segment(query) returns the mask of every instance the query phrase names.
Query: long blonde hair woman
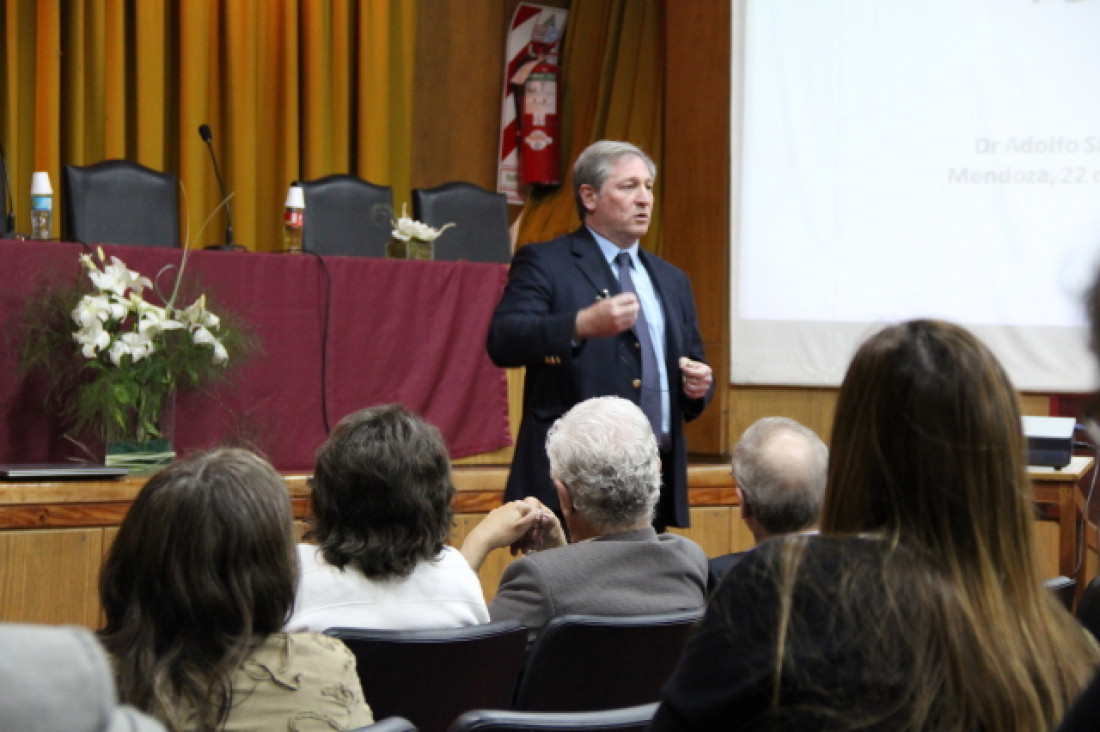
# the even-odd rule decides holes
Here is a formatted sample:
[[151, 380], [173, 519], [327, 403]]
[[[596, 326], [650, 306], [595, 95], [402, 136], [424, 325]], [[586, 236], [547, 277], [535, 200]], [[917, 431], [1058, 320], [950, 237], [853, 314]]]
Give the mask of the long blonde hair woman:
[[923, 320], [892, 326], [872, 337], [857, 352], [841, 387], [833, 426], [828, 486], [819, 535], [771, 541], [749, 554], [724, 580], [668, 688], [653, 728], [969, 730], [1048, 730], [1090, 678], [1100, 656], [1091, 640], [1043, 586], [1036, 552], [1031, 499], [1016, 393], [994, 356], [972, 334], [952, 324]]

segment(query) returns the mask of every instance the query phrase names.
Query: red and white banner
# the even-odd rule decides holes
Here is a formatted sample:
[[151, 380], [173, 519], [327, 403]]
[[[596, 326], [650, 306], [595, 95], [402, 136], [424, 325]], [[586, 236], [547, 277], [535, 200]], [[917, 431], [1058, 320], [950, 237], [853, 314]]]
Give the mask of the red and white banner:
[[[523, 204], [531, 188], [521, 180], [548, 184], [560, 182], [552, 179], [560, 154], [558, 117], [561, 113], [558, 98], [560, 45], [568, 15], [568, 10], [520, 2], [515, 10], [506, 42], [506, 63], [504, 67], [500, 141], [498, 152], [497, 190], [507, 195], [509, 203]], [[527, 172], [521, 177], [521, 148], [524, 144], [524, 134], [527, 139], [528, 160]], [[522, 109], [527, 106], [528, 129], [524, 130]]]

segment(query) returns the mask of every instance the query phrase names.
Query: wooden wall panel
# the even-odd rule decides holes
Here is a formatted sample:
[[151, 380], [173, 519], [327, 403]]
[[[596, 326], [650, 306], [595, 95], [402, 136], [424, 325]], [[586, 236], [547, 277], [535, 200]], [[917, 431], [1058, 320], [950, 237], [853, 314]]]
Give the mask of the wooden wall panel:
[[[757, 419], [769, 416], [785, 416], [800, 422], [813, 430], [827, 443], [830, 439], [838, 388], [824, 388], [741, 386], [730, 385], [729, 390], [729, 443], [727, 450], [731, 449], [744, 431]], [[1020, 395], [1022, 414], [1037, 415], [1048, 415], [1050, 411], [1050, 396], [1046, 394], [1029, 394]]]
[[685, 271], [691, 279], [707, 358], [714, 369], [718, 387], [714, 400], [702, 417], [688, 427], [688, 442], [692, 454], [720, 455], [729, 452], [727, 396], [729, 348], [730, 110], [731, 13], [729, 0], [695, 0], [691, 3], [669, 2], [665, 4], [666, 44], [663, 170], [660, 174], [663, 212], [662, 256]]
[[98, 528], [78, 529], [0, 532], [0, 621], [83, 625], [93, 629], [99, 625], [98, 574], [103, 554], [103, 530]]
[[[456, 0], [418, 0], [417, 9], [413, 143], [412, 187], [430, 187], [454, 180], [465, 180], [495, 190], [495, 155], [499, 125], [504, 33], [511, 12], [506, 0], [483, 0], [473, 3]], [[401, 203], [395, 191], [395, 206]]]
[[1040, 565], [1043, 577], [1048, 578], [1059, 576], [1059, 558], [1060, 536], [1058, 523], [1054, 521], [1037, 521], [1035, 525], [1040, 556]]
[[770, 416], [785, 416], [800, 422], [815, 431], [825, 442], [829, 442], [836, 400], [837, 390], [829, 388], [757, 387], [729, 386], [729, 450], [748, 426], [760, 418]]
[[691, 539], [700, 545], [708, 556], [717, 556], [731, 551], [732, 531], [733, 523], [730, 519], [731, 513], [739, 513], [739, 509], [728, 507], [699, 507], [690, 509], [691, 527], [686, 529], [676, 528], [670, 528], [669, 531]]
[[[414, 93], [413, 162], [412, 187], [431, 187], [453, 180], [465, 180], [495, 191], [497, 149], [499, 137], [506, 32], [518, 0], [417, 0], [416, 87]], [[539, 0], [540, 5], [569, 8], [569, 0]], [[401, 200], [395, 190], [395, 203], [399, 208]], [[513, 207], [513, 218], [519, 208]]]

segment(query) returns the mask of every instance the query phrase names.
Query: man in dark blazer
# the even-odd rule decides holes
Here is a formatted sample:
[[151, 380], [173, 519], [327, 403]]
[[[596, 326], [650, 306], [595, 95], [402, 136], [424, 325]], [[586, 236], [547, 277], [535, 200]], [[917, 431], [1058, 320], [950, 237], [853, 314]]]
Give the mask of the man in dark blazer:
[[[667, 525], [688, 526], [687, 453], [682, 424], [700, 415], [713, 394], [713, 374], [704, 357], [690, 282], [684, 272], [638, 247], [638, 241], [648, 231], [653, 205], [654, 164], [639, 148], [624, 142], [599, 141], [582, 152], [574, 165], [574, 194], [583, 226], [569, 235], [519, 248], [513, 259], [508, 282], [490, 325], [486, 349], [498, 367], [526, 367], [523, 414], [505, 494], [506, 501], [532, 496], [558, 511], [558, 503], [550, 476], [544, 441], [551, 424], [574, 405], [593, 396], [616, 395], [640, 404], [649, 417], [661, 449], [663, 488], [653, 524], [661, 531]], [[643, 368], [647, 347], [655, 357]], [[626, 263], [617, 261], [623, 251], [630, 255]], [[630, 281], [621, 282], [624, 266]]]
[[532, 497], [498, 506], [468, 534], [461, 551], [476, 571], [490, 551], [507, 546], [528, 552], [507, 567], [488, 609], [492, 620], [517, 619], [533, 632], [561, 613], [627, 616], [702, 610], [706, 598], [707, 558], [702, 549], [690, 539], [671, 533], [658, 534], [650, 524], [660, 491], [660, 467], [656, 442], [647, 417], [630, 401], [616, 397], [594, 397], [575, 406], [551, 427], [547, 442], [552, 480], [572, 542], [567, 544], [556, 515]]

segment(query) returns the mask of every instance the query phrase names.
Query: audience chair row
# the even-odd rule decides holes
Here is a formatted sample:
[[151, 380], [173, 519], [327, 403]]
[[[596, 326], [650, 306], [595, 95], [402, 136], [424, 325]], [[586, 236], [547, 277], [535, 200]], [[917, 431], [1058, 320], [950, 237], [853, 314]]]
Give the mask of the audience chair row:
[[[63, 173], [63, 228], [67, 239], [93, 244], [104, 243], [169, 247], [180, 247], [179, 200], [177, 177], [125, 160], [108, 160], [88, 166], [65, 166]], [[302, 183], [306, 209], [302, 248], [320, 255], [385, 257], [395, 216], [391, 187], [371, 183], [351, 175], [337, 174]], [[508, 263], [512, 253], [506, 197], [468, 182], [449, 182], [433, 188], [412, 190], [413, 218], [436, 228], [454, 223], [435, 243], [435, 260]]]
[[[449, 732], [521, 732], [527, 730], [537, 730], [549, 732], [644, 732], [657, 709], [658, 703], [653, 703], [626, 708], [586, 712], [524, 712], [482, 709], [465, 712], [449, 727]], [[420, 732], [413, 723], [402, 717], [390, 717], [355, 732]]]
[[[419, 730], [444, 732], [462, 713], [476, 709], [510, 710], [516, 712], [589, 712], [657, 703], [661, 688], [671, 674], [700, 613], [693, 611], [673, 614], [626, 617], [566, 615], [552, 619], [538, 634], [528, 653], [528, 630], [513, 620], [455, 629], [387, 631], [332, 627], [326, 633], [342, 640], [356, 657], [365, 699], [378, 719], [399, 716], [410, 720]], [[468, 729], [499, 729], [479, 726]]]

